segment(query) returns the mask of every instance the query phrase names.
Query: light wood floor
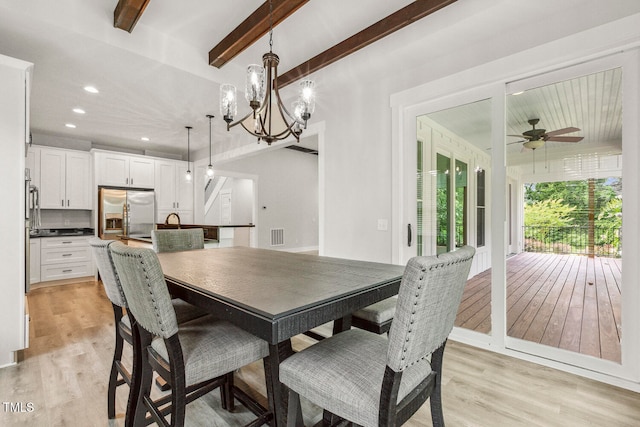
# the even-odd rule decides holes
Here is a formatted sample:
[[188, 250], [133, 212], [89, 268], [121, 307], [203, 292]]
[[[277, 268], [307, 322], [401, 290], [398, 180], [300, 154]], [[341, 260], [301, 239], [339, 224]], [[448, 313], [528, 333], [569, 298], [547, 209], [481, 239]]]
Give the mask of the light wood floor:
[[[622, 260], [618, 258], [595, 257], [591, 258], [579, 255], [566, 255], [523, 252], [507, 259], [507, 320], [508, 336], [593, 356], [619, 363], [621, 359], [620, 339], [622, 330], [621, 309], [621, 282]], [[485, 333], [491, 332], [491, 269], [474, 276], [468, 281], [456, 320], [457, 326]]]
[[[23, 360], [18, 365], [0, 369], [0, 401], [5, 402], [31, 402], [34, 408], [32, 412], [12, 413], [0, 408], [0, 426], [122, 426], [127, 387], [121, 386], [118, 393], [118, 419], [109, 423], [106, 414], [106, 387], [113, 346], [113, 324], [111, 307], [99, 283], [91, 282], [36, 289], [30, 293], [31, 331], [30, 348], [24, 351]], [[613, 426], [640, 426], [640, 395], [632, 392], [450, 341], [445, 354], [443, 381], [443, 404], [447, 426]], [[213, 392], [187, 407], [187, 424], [195, 426], [240, 426], [252, 418], [245, 409], [233, 414], [215, 410], [218, 406], [218, 392]], [[263, 374], [261, 364], [257, 363], [241, 370], [236, 377], [257, 390], [255, 394], [264, 399]], [[431, 425], [428, 403], [406, 425], [414, 427]], [[303, 409], [307, 426], [319, 419], [321, 410], [307, 403]], [[294, 340], [294, 347], [299, 349], [313, 342], [302, 335]]]

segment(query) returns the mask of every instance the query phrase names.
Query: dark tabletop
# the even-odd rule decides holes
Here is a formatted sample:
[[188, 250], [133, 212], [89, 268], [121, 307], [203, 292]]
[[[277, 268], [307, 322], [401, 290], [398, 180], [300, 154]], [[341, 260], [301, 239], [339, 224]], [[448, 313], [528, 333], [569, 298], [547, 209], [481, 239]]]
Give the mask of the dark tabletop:
[[[323, 307], [334, 307], [337, 301], [348, 300], [350, 304], [364, 306], [396, 293], [405, 266], [351, 260], [243, 247], [208, 249], [158, 254], [166, 279], [171, 282], [217, 301], [222, 301], [235, 308], [246, 311], [271, 323], [306, 312], [316, 313]], [[342, 307], [338, 315], [347, 314], [341, 312], [362, 307]], [[332, 313], [321, 313], [326, 317]]]

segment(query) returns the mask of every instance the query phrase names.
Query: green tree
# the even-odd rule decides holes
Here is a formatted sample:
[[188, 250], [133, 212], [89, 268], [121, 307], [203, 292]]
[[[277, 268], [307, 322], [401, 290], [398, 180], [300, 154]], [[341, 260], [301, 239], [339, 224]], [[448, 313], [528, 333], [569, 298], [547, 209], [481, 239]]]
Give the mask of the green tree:
[[562, 235], [554, 232], [557, 228], [572, 225], [574, 221], [572, 214], [576, 208], [564, 203], [562, 199], [547, 199], [524, 205], [525, 238], [537, 242], [542, 242], [546, 244], [553, 242], [556, 235]]
[[596, 228], [598, 231], [596, 237], [596, 244], [601, 245], [611, 245], [616, 248], [620, 248], [620, 232], [622, 225], [622, 200], [621, 195], [610, 200], [606, 204], [603, 208], [595, 221]]
[[[575, 208], [569, 216], [574, 219], [574, 224], [584, 226], [588, 224], [589, 205], [588, 196], [588, 180], [582, 180], [580, 181], [571, 181], [549, 182], [530, 184], [525, 184], [525, 202], [528, 204], [545, 200], [555, 200], [562, 199], [564, 203]], [[597, 217], [605, 205], [612, 199], [621, 193], [621, 180], [618, 178], [609, 178], [605, 179], [598, 179], [595, 183], [595, 217]]]

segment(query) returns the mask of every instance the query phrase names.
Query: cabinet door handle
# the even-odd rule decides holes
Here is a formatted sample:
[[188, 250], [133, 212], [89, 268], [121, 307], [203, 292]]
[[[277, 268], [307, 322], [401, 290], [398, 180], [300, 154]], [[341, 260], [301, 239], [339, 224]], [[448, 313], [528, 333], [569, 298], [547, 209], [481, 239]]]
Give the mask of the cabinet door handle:
[[61, 206], [64, 207], [64, 200], [61, 200]]
[[71, 241], [63, 241], [62, 244], [70, 244], [73, 242]]
[[133, 178], [131, 178], [131, 185], [135, 184], [134, 183]]
[[412, 229], [411, 224], [408, 224], [408, 230], [407, 228], [408, 234], [408, 247], [411, 247], [412, 241]]
[[71, 206], [70, 205], [70, 202], [68, 198], [67, 203], [67, 207]]
[[176, 202], [176, 208], [180, 209], [179, 208], [179, 202]]
[[70, 253], [68, 254], [62, 254], [63, 257], [68, 257], [73, 255]]
[[129, 178], [126, 178], [125, 183], [128, 184], [129, 182]]
[[72, 269], [66, 269], [61, 271], [64, 273], [69, 273], [73, 271]]

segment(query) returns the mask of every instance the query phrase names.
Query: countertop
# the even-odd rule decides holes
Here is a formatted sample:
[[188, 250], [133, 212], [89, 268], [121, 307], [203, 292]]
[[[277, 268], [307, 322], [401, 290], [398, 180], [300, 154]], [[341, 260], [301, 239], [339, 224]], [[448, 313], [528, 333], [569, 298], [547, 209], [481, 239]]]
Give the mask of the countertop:
[[[131, 235], [127, 236], [121, 235], [116, 236], [121, 240], [133, 240], [148, 243], [152, 243], [152, 240], [150, 236], [144, 235]], [[205, 240], [204, 238], [205, 243], [215, 243], [219, 241], [216, 241], [218, 240], [205, 238]]]
[[52, 228], [48, 229], [44, 229], [32, 230], [30, 233], [30, 238], [60, 237], [88, 236], [94, 236], [95, 232], [93, 228]]

